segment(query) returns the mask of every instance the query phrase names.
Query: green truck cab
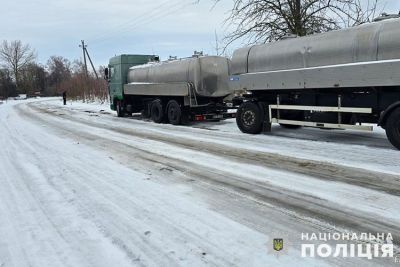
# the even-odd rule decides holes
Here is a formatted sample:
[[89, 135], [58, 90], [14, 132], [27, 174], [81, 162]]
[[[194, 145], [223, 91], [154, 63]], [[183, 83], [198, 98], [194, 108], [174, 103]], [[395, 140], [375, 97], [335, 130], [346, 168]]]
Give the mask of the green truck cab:
[[114, 57], [110, 59], [108, 67], [106, 71], [106, 78], [108, 81], [109, 86], [108, 87], [110, 98], [110, 103], [111, 109], [115, 111], [117, 107], [116, 105], [117, 101], [124, 101], [124, 86], [127, 82], [127, 76], [130, 67], [145, 64], [151, 62], [156, 61], [160, 58], [155, 55], [120, 55]]

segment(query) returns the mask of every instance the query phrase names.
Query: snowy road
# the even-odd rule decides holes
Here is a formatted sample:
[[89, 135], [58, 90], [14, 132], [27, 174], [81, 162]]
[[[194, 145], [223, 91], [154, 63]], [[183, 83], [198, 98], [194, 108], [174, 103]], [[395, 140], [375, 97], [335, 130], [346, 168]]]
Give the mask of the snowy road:
[[[396, 266], [393, 259], [321, 258], [302, 258], [300, 253], [301, 233], [350, 232], [392, 233], [397, 249], [400, 241], [400, 153], [391, 147], [382, 131], [363, 133], [352, 131], [327, 131], [312, 129], [289, 131], [274, 127], [272, 135], [249, 136], [238, 132], [234, 121], [196, 124], [186, 127], [159, 125], [134, 118], [118, 118], [105, 107], [74, 103], [64, 107], [59, 99], [11, 102], [0, 104], [0, 267], [17, 266], [295, 266]], [[272, 250], [272, 238], [285, 238], [285, 250], [279, 253]]]

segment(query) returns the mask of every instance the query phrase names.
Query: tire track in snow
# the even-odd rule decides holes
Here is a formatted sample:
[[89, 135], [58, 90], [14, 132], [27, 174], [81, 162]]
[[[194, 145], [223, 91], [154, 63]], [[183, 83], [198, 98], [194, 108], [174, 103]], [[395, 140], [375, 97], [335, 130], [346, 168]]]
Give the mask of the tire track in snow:
[[[53, 174], [44, 175], [44, 177], [53, 177], [58, 180], [52, 186], [58, 185], [57, 189], [61, 191], [72, 188], [80, 191], [76, 201], [80, 203], [85, 215], [94, 216], [94, 212], [87, 211], [87, 207], [95, 207], [97, 211], [95, 220], [105, 236], [109, 238], [129, 256], [133, 256], [134, 264], [149, 266], [170, 266], [177, 262], [175, 255], [159, 255], [160, 251], [165, 251], [154, 245], [154, 241], [142, 240], [144, 235], [135, 227], [144, 225], [137, 223], [136, 215], [143, 214], [139, 209], [138, 213], [130, 213], [135, 205], [134, 200], [135, 191], [128, 191], [122, 182], [129, 183], [129, 177], [125, 177], [116, 184], [110, 182], [101, 175], [103, 169], [99, 168], [94, 174], [90, 171], [97, 170], [97, 163], [93, 163], [96, 169], [92, 168], [85, 169], [86, 161], [72, 170], [73, 174], [68, 176], [70, 180], [63, 182], [63, 178]], [[169, 234], [176, 235], [194, 251], [186, 251], [192, 261], [197, 256], [197, 263], [205, 261], [202, 263], [217, 266], [235, 266], [235, 260], [239, 260], [240, 256], [234, 255], [229, 246], [225, 247], [220, 247], [218, 242], [211, 240], [201, 232], [193, 231], [193, 227], [179, 224], [179, 219], [182, 215], [175, 217], [171, 220], [170, 208], [157, 211], [160, 215], [148, 223], [148, 227], [156, 228], [159, 224], [166, 228], [170, 228]], [[34, 159], [35, 164], [41, 166], [40, 162], [44, 161], [44, 169], [58, 169], [57, 163], [51, 161], [51, 156], [60, 149], [52, 147], [45, 143], [29, 138], [30, 141], [13, 142], [18, 145], [18, 149], [23, 149], [30, 155], [29, 159]], [[213, 218], [197, 216], [199, 221], [204, 228], [198, 230], [212, 230], [213, 223], [206, 221]], [[142, 258], [146, 257], [148, 261], [144, 263], [134, 259], [141, 259], [140, 255], [133, 253], [132, 247], [143, 253]], [[79, 132], [63, 129], [62, 133], [69, 137], [74, 137]], [[76, 160], [69, 161], [73, 157], [67, 153], [64, 164], [70, 167]], [[41, 191], [33, 187], [31, 191], [38, 196], [45, 197]], [[203, 255], [202, 249], [213, 252], [219, 251], [219, 253], [207, 255]], [[141, 192], [137, 195], [142, 196], [142, 202], [147, 202], [144, 197], [145, 192]], [[51, 126], [48, 122], [38, 120], [42, 125]], [[65, 200], [69, 200], [69, 195], [64, 191]], [[164, 246], [169, 243], [168, 239], [160, 245]], [[231, 257], [221, 257], [222, 252]], [[103, 142], [97, 145], [112, 144]], [[162, 202], [158, 206], [163, 207]], [[72, 239], [77, 237], [72, 235]], [[247, 240], [245, 244], [249, 245]], [[195, 218], [195, 214], [191, 214]]]
[[[299, 194], [290, 190], [266, 184], [250, 182], [244, 177], [234, 176], [230, 173], [225, 173], [217, 169], [209, 168], [205, 169], [204, 166], [200, 166], [192, 162], [182, 161], [177, 162], [176, 158], [172, 158], [157, 154], [147, 150], [141, 150], [136, 147], [123, 142], [120, 142], [97, 135], [88, 133], [90, 130], [86, 131], [81, 128], [67, 129], [61, 125], [47, 120], [43, 120], [33, 114], [20, 110], [24, 114], [41, 121], [60, 131], [66, 131], [80, 138], [84, 138], [90, 145], [94, 145], [101, 149], [105, 146], [114, 150], [119, 150], [118, 153], [128, 153], [126, 147], [132, 150], [141, 152], [135, 154], [152, 164], [156, 161], [161, 164], [185, 172], [190, 168], [190, 174], [198, 179], [210, 182], [215, 185], [247, 195], [263, 202], [280, 206], [299, 213], [306, 217], [316, 217], [323, 221], [327, 221], [344, 227], [345, 228], [369, 232], [378, 231], [386, 231], [391, 232], [396, 236], [400, 237], [400, 231], [396, 225], [362, 214], [353, 214], [351, 209], [340, 206], [335, 207], [331, 203], [308, 196]], [[95, 125], [89, 125], [85, 122], [86, 127], [91, 127], [102, 128]], [[82, 120], [77, 120], [77, 124], [83, 124]], [[139, 138], [146, 139], [146, 136], [139, 136]], [[197, 150], [195, 146], [191, 150]], [[122, 134], [119, 130], [117, 133]]]
[[[90, 232], [94, 227], [88, 221], [77, 216], [76, 211], [70, 207], [67, 199], [61, 199], [47, 183], [51, 183], [50, 179], [58, 174], [46, 172], [47, 170], [39, 167], [46, 157], [47, 150], [40, 156], [28, 141], [32, 138], [25, 132], [20, 132], [20, 128], [15, 127], [11, 128], [6, 122], [4, 128], [7, 138], [7, 144], [3, 144], [0, 154], [7, 153], [7, 161], [1, 165], [6, 168], [0, 170], [0, 181], [2, 192], [0, 199], [3, 198], [6, 208], [0, 214], [10, 219], [11, 227], [15, 230], [9, 235], [10, 250], [13, 255], [10, 258], [10, 266], [55, 266], [109, 266], [112, 262], [120, 266], [129, 266], [129, 261], [125, 258], [123, 253], [108, 244], [96, 233]], [[109, 253], [109, 258], [93, 254], [91, 250]], [[60, 170], [59, 162], [54, 162], [57, 166], [54, 170]], [[74, 224], [79, 224], [79, 229], [74, 228]], [[35, 139], [32, 143], [41, 141]], [[17, 245], [12, 243], [16, 241]]]
[[[210, 142], [198, 141], [191, 139], [171, 137], [165, 135], [140, 131], [132, 128], [116, 127], [70, 116], [64, 114], [63, 118], [72, 121], [91, 126], [145, 139], [162, 142], [182, 147], [221, 156], [228, 157], [240, 162], [298, 173], [324, 180], [342, 182], [388, 193], [396, 196], [400, 196], [400, 176], [352, 167], [325, 162], [312, 160], [307, 160], [273, 153], [263, 152], [258, 152]], [[36, 111], [43, 112], [56, 117], [60, 117], [56, 113], [50, 112], [44, 108], [36, 106], [36, 103], [27, 104]]]

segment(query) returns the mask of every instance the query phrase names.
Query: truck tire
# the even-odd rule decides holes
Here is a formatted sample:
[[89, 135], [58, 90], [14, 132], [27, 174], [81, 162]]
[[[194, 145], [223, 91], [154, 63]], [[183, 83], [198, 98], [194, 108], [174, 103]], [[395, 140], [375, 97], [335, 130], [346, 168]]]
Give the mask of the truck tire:
[[151, 118], [155, 123], [159, 123], [163, 122], [164, 116], [164, 112], [161, 100], [157, 99], [158, 100], [153, 101], [151, 107]]
[[181, 124], [182, 112], [182, 111], [180, 106], [176, 100], [170, 100], [167, 105], [167, 112], [168, 120], [171, 124], [176, 125], [177, 125]]
[[236, 121], [239, 129], [244, 133], [253, 134], [257, 134], [261, 133], [263, 124], [263, 120], [264, 116], [263, 112], [257, 103], [251, 102], [244, 102], [239, 108], [237, 112]]
[[116, 102], [116, 106], [117, 116], [120, 117], [124, 117], [125, 113], [124, 114], [123, 108], [122, 101], [118, 100]]
[[144, 105], [144, 107], [141, 113], [141, 115], [144, 119], [148, 119], [151, 118], [151, 113], [150, 109], [151, 107], [151, 103], [147, 103], [147, 101]]
[[390, 115], [387, 120], [386, 125], [386, 134], [389, 140], [393, 146], [400, 150], [400, 108], [396, 108]]

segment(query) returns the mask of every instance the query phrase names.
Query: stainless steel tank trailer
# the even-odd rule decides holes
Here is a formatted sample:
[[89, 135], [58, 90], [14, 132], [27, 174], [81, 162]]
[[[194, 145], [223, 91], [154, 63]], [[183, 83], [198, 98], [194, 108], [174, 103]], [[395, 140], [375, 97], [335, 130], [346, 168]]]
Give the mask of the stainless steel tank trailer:
[[239, 106], [236, 119], [241, 132], [252, 134], [271, 131], [271, 123], [278, 123], [287, 128], [295, 128], [303, 126], [336, 129], [354, 129], [372, 131], [373, 127], [365, 124], [377, 124], [385, 129], [389, 141], [400, 150], [400, 19], [389, 19], [365, 24], [356, 27], [303, 37], [291, 38], [271, 43], [242, 48], [235, 51], [232, 58], [230, 82], [232, 90], [241, 90], [245, 92], [243, 96], [234, 100]]
[[193, 57], [163, 62], [159, 62], [158, 56], [150, 55], [122, 55], [111, 58], [108, 69], [106, 69], [106, 77], [109, 82], [111, 109], [116, 110], [119, 117], [141, 111], [144, 117], [150, 118], [157, 124], [165, 121], [175, 125], [184, 124], [189, 121], [220, 120], [234, 117], [235, 113], [228, 113], [228, 107], [224, 101], [225, 97], [232, 93], [229, 84], [229, 72], [230, 60], [224, 57], [212, 56], [202, 56], [197, 54]]

